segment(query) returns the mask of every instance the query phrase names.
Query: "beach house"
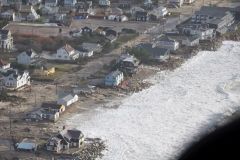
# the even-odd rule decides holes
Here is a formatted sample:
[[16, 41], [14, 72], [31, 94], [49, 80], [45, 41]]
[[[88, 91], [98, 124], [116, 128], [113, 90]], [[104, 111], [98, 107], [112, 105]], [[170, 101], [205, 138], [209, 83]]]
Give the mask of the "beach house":
[[105, 78], [105, 86], [109, 86], [114, 87], [119, 85], [124, 79], [124, 77], [123, 72], [122, 72], [118, 70], [117, 70], [115, 71], [114, 71], [108, 74]]

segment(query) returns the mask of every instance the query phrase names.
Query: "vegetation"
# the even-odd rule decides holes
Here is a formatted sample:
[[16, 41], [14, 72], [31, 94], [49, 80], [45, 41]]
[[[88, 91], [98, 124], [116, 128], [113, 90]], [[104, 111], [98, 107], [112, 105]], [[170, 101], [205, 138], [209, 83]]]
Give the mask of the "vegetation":
[[8, 24], [8, 21], [4, 20], [0, 20], [0, 27], [2, 28]]
[[143, 63], [149, 63], [150, 59], [150, 56], [147, 51], [141, 48], [127, 48], [126, 50], [129, 54], [133, 55]]
[[13, 95], [9, 95], [7, 92], [3, 91], [1, 91], [0, 94], [0, 102], [11, 102], [22, 101], [22, 102], [27, 100], [24, 98]]

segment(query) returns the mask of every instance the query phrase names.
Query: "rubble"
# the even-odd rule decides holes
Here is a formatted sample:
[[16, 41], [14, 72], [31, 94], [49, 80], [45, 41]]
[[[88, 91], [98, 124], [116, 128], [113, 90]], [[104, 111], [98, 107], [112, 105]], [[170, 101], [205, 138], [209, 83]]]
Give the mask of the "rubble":
[[104, 140], [103, 142], [100, 138], [86, 138], [85, 141], [85, 143], [82, 149], [77, 153], [75, 153], [75, 155], [76, 159], [81, 160], [95, 160], [97, 158], [102, 158], [103, 156], [102, 150], [103, 152], [106, 148], [106, 144], [105, 146]]

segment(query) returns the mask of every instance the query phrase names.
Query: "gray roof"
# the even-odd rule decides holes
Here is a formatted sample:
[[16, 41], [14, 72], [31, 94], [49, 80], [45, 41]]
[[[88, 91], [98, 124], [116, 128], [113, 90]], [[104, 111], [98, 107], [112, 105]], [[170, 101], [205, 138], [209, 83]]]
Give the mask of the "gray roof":
[[65, 101], [67, 102], [73, 99], [74, 97], [74, 96], [70, 94], [66, 96], [61, 99]]
[[171, 42], [175, 41], [175, 40], [165, 35], [161, 35], [155, 39], [158, 41], [171, 41]]
[[117, 70], [115, 71], [114, 71], [108, 74], [107, 77], [116, 77], [121, 74], [122, 74], [122, 72], [118, 70]]
[[83, 137], [83, 135], [81, 131], [74, 128], [75, 129], [65, 129], [59, 133], [63, 136], [61, 137], [63, 137], [67, 139], [69, 141], [71, 141], [71, 139], [79, 139]]
[[95, 51], [101, 48], [102, 46], [100, 44], [94, 43], [82, 43], [81, 48], [83, 50], [91, 51]]
[[152, 57], [155, 57], [167, 54], [168, 52], [169, 54], [169, 49], [162, 48], [158, 47], [152, 47], [154, 46], [150, 43], [142, 43], [138, 45], [137, 46], [137, 47], [142, 49], [149, 53]]
[[227, 14], [225, 13], [231, 10], [231, 9], [227, 7], [223, 7], [209, 6], [202, 6], [200, 10], [195, 12], [196, 15], [206, 15], [219, 18], [223, 17]]

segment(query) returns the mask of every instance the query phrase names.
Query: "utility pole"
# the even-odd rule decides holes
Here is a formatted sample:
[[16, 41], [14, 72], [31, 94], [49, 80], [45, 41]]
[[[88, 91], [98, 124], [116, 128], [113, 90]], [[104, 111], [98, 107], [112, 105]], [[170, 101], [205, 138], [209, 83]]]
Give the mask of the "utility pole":
[[34, 92], [35, 100], [35, 107], [37, 107], [37, 101], [36, 92]]
[[[12, 102], [9, 109], [9, 134], [11, 138], [12, 133], [12, 129], [11, 116], [11, 107], [13, 107], [13, 106]], [[10, 143], [10, 152], [12, 149], [12, 143]]]

